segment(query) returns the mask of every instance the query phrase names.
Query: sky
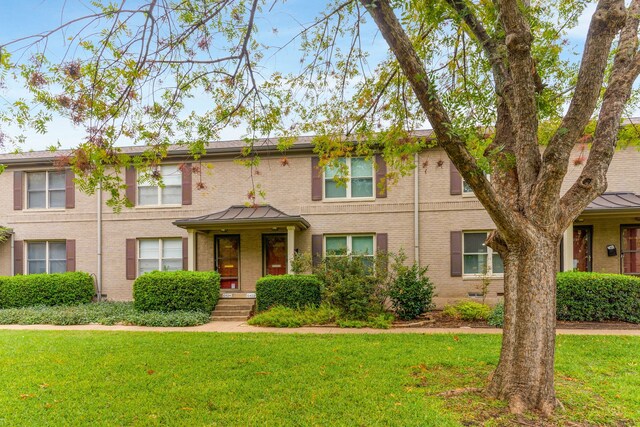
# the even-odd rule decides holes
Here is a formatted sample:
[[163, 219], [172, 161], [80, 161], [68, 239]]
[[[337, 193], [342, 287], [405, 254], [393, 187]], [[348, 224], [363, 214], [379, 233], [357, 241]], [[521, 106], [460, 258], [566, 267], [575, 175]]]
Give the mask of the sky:
[[[2, 26], [0, 30], [0, 44], [51, 29], [72, 18], [90, 12], [89, 1], [83, 0], [0, 0], [0, 16], [2, 16]], [[262, 35], [267, 42], [277, 45], [299, 31], [301, 23], [310, 23], [326, 3], [306, 0], [290, 0], [279, 5], [257, 24], [262, 30]], [[58, 116], [49, 124], [47, 133], [43, 135], [33, 131], [26, 132], [26, 141], [19, 148], [24, 151], [45, 149], [50, 146], [58, 144], [63, 148], [72, 148], [84, 139], [85, 132], [82, 127], [76, 127], [68, 120]], [[579, 51], [583, 43], [594, 7], [589, 7], [580, 18], [579, 25], [569, 32], [569, 44]], [[295, 71], [299, 66], [298, 57], [293, 50], [280, 54], [270, 59], [269, 66], [276, 70]], [[9, 80], [9, 86], [0, 90], [0, 108], [6, 108], [6, 104], [27, 95], [26, 89]], [[372, 45], [366, 47], [373, 55], [371, 63], [386, 56], [388, 49], [381, 36], [369, 33]], [[65, 35], [59, 34], [49, 40], [49, 48], [54, 57], [64, 52], [66, 43]], [[221, 134], [221, 139], [236, 139], [242, 137], [244, 128], [228, 128]], [[205, 111], [210, 99], [203, 99], [194, 98], [190, 107], [197, 111]], [[11, 136], [17, 133], [17, 128], [3, 125], [3, 131]], [[5, 146], [0, 151], [13, 151], [17, 147]], [[277, 32], [267, 30], [277, 28]], [[376, 31], [372, 28], [366, 31]], [[296, 49], [294, 44], [290, 49]], [[128, 2], [135, 4], [134, 0]]]

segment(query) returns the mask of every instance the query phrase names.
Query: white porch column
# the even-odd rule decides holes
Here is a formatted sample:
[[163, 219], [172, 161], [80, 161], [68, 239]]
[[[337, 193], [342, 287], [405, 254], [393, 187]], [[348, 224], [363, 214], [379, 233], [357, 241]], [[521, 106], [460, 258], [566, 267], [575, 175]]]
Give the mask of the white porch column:
[[292, 261], [294, 256], [295, 250], [294, 245], [295, 247], [295, 242], [294, 238], [295, 234], [295, 226], [287, 226], [287, 273], [292, 275]]
[[187, 255], [188, 259], [187, 261], [188, 271], [194, 271], [196, 263], [195, 261], [196, 253], [196, 247], [195, 230], [187, 230], [188, 232], [187, 251]]
[[565, 230], [563, 237], [563, 249], [561, 254], [563, 261], [563, 271], [572, 271], [574, 267], [573, 264], [573, 224]]

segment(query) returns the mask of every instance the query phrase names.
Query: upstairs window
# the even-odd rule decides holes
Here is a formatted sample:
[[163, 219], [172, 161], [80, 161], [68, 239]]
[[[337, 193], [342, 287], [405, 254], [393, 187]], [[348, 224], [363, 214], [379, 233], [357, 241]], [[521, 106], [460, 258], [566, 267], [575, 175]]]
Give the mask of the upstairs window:
[[27, 274], [50, 273], [62, 273], [67, 271], [67, 259], [66, 242], [62, 241], [41, 241], [39, 242], [27, 242]]
[[147, 178], [138, 180], [138, 205], [142, 206], [163, 205], [178, 205], [182, 204], [182, 175], [181, 171], [177, 165], [162, 165], [159, 169], [162, 179], [163, 187]]
[[[462, 180], [462, 194], [466, 196], [473, 196], [474, 192], [469, 184], [463, 179]], [[491, 181], [491, 176], [485, 172], [484, 173], [484, 174], [487, 179], [487, 180]]]
[[47, 172], [33, 172], [27, 173], [27, 209], [65, 208], [66, 200], [66, 193], [65, 189], [66, 177], [66, 171], [51, 171]]
[[328, 166], [325, 168], [324, 179], [324, 195], [325, 199], [347, 199], [370, 198], [374, 198], [374, 174], [372, 161], [364, 158], [357, 157], [355, 158], [342, 158], [338, 159], [338, 165], [334, 167]]
[[183, 264], [183, 250], [181, 238], [165, 238], [163, 239], [140, 239], [138, 242], [138, 275], [148, 272], [155, 271], [175, 271], [182, 270]]
[[504, 272], [504, 267], [500, 255], [484, 244], [487, 238], [487, 232], [465, 232], [463, 235], [463, 274], [466, 276], [489, 276], [502, 275]]

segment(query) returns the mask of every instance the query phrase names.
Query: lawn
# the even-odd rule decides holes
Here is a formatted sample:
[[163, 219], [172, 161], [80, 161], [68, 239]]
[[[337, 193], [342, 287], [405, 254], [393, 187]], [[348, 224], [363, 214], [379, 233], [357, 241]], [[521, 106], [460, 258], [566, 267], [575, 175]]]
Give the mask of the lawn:
[[[505, 412], [503, 404], [471, 394], [443, 397], [440, 393], [456, 388], [482, 386], [498, 357], [500, 336], [478, 335], [309, 335], [44, 331], [0, 331], [0, 425], [189, 425], [252, 426], [310, 425], [365, 426], [387, 425], [409, 426], [508, 425], [514, 421]], [[592, 425], [640, 425], [640, 337], [560, 336], [558, 340], [557, 383], [559, 397], [565, 406], [554, 423], [563, 424], [575, 421]]]

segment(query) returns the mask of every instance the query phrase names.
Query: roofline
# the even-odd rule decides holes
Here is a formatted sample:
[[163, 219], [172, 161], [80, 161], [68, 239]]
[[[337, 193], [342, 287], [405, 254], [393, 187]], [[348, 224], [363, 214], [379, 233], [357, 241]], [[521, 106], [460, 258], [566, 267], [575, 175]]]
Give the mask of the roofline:
[[303, 230], [309, 229], [310, 225], [302, 216], [289, 216], [291, 217], [279, 218], [269, 218], [265, 219], [261, 218], [245, 218], [221, 221], [217, 220], [204, 221], [200, 220], [184, 219], [173, 221], [172, 224], [181, 228], [195, 228], [190, 226], [199, 226], [210, 227], [215, 226], [222, 227], [226, 226], [231, 227], [239, 225], [248, 225], [252, 224], [259, 225], [265, 225], [276, 224], [280, 225], [285, 224], [295, 224], [300, 225]]

